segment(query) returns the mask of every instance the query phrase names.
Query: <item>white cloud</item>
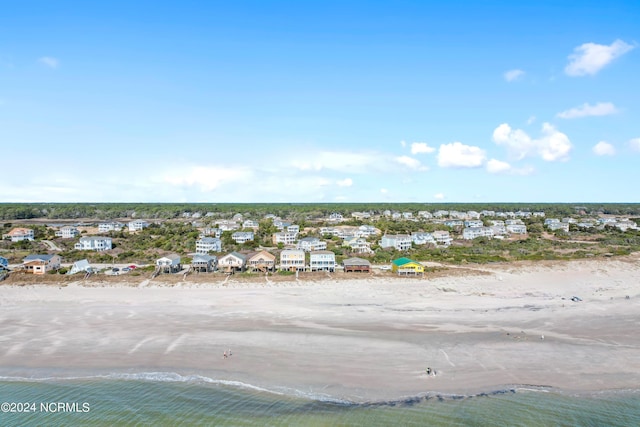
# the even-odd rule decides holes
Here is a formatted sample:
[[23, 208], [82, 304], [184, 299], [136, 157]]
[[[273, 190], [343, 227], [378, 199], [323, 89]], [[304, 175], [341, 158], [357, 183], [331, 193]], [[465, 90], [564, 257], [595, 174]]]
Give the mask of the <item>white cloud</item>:
[[321, 152], [307, 152], [303, 155], [290, 161], [291, 166], [302, 171], [311, 171], [332, 170], [342, 172], [351, 172], [360, 173], [369, 172], [373, 169], [385, 169], [383, 157], [377, 153], [361, 152], [319, 151]]
[[442, 144], [439, 149], [438, 157], [438, 165], [442, 167], [451, 167], [472, 168], [482, 166], [486, 158], [485, 151], [478, 147], [465, 145], [459, 142], [456, 142], [448, 144]]
[[408, 156], [400, 156], [395, 158], [395, 161], [401, 165], [402, 165], [410, 169], [417, 170], [427, 170], [427, 168], [421, 164], [422, 163], [418, 160]]
[[628, 44], [621, 40], [616, 40], [610, 45], [602, 45], [594, 43], [586, 43], [575, 48], [573, 54], [569, 55], [569, 62], [565, 69], [565, 73], [570, 76], [577, 76], [594, 75], [615, 59], [632, 50], [634, 46]]
[[507, 172], [512, 169], [511, 165], [509, 163], [500, 161], [495, 159], [491, 159], [487, 162], [486, 167], [488, 172], [494, 174]]
[[196, 187], [205, 192], [209, 192], [217, 189], [223, 184], [248, 180], [252, 174], [251, 170], [241, 167], [213, 166], [194, 166], [172, 171], [163, 176], [163, 180], [167, 183], [177, 186], [186, 187]]
[[583, 105], [558, 113], [557, 116], [558, 118], [569, 119], [585, 117], [592, 116], [603, 116], [610, 115], [618, 113], [617, 109], [613, 103], [607, 102], [603, 103], [601, 102], [594, 105], [591, 105], [585, 102]]
[[521, 168], [515, 168], [506, 162], [500, 161], [496, 159], [490, 159], [486, 165], [487, 172], [494, 174], [522, 175], [529, 175], [533, 173], [534, 169], [529, 166]]
[[342, 180], [339, 180], [335, 183], [340, 187], [348, 187], [352, 186], [353, 182], [351, 178], [346, 178]]
[[518, 69], [514, 69], [508, 71], [503, 74], [504, 78], [507, 82], [511, 82], [519, 80], [525, 73], [523, 70]]
[[387, 192], [389, 191], [385, 188], [381, 188], [380, 191], [380, 193], [385, 194], [389, 193]]
[[422, 142], [415, 142], [411, 144], [411, 153], [415, 155], [416, 154], [427, 153], [427, 154], [431, 153], [435, 151], [435, 148], [431, 147], [426, 143]]
[[45, 56], [38, 59], [38, 62], [48, 67], [53, 69], [57, 69], [58, 68], [60, 63], [59, 59], [53, 57]]
[[640, 152], [640, 138], [634, 138], [629, 141], [629, 144], [632, 149]]
[[562, 161], [567, 160], [572, 146], [571, 142], [567, 136], [548, 123], [544, 123], [542, 127], [542, 136], [537, 139], [533, 139], [526, 133], [519, 129], [512, 129], [508, 124], [504, 123], [499, 126], [494, 130], [493, 139], [496, 144], [506, 146], [511, 156], [519, 160], [531, 156], [538, 156], [547, 161]]
[[606, 155], [611, 156], [615, 155], [616, 151], [613, 145], [605, 141], [599, 141], [592, 149], [593, 153], [599, 156], [604, 156]]
[[446, 196], [442, 193], [438, 193], [433, 196], [435, 198], [433, 199], [439, 200], [443, 200], [445, 197]]

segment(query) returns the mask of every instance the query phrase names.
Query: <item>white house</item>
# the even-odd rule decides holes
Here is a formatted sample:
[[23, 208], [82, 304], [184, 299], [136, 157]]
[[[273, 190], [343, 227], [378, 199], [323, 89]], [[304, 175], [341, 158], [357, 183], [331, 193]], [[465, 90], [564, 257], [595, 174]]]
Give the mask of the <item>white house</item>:
[[143, 220], [132, 220], [134, 221], [130, 221], [127, 225], [130, 232], [140, 231], [149, 226], [149, 223]]
[[86, 273], [91, 271], [91, 267], [88, 261], [89, 260], [84, 259], [83, 260], [77, 261], [74, 263], [67, 273], [67, 275], [71, 275], [82, 272]]
[[306, 252], [324, 250], [327, 248], [327, 243], [323, 241], [316, 237], [306, 237], [299, 240], [297, 244], [297, 248], [302, 250]]
[[181, 264], [181, 259], [179, 255], [175, 254], [172, 254], [165, 256], [156, 260], [156, 265], [159, 269], [161, 271], [165, 273], [174, 273], [179, 271], [182, 269]]
[[334, 222], [340, 222], [344, 219], [342, 214], [334, 212], [330, 214], [328, 220]]
[[286, 227], [287, 231], [287, 232], [292, 233], [298, 234], [300, 231], [300, 226], [298, 225], [292, 224]]
[[104, 251], [112, 249], [112, 239], [108, 237], [96, 236], [86, 236], [80, 238], [79, 242], [75, 244], [74, 249], [79, 250], [87, 250]]
[[526, 225], [522, 224], [510, 224], [505, 226], [508, 233], [515, 234], [527, 234], [527, 230]]
[[34, 230], [26, 228], [14, 228], [7, 234], [3, 235], [3, 239], [9, 239], [13, 242], [18, 242], [26, 240], [30, 241], [34, 241]]
[[222, 244], [221, 239], [212, 237], [202, 237], [196, 241], [196, 253], [201, 254], [207, 254], [210, 252], [221, 252], [222, 248]]
[[383, 248], [388, 248], [392, 247], [398, 250], [403, 251], [407, 250], [411, 248], [412, 242], [411, 236], [404, 234], [399, 234], [395, 235], [383, 235], [381, 239], [380, 246]]
[[561, 230], [565, 232], [569, 232], [569, 224], [570, 223], [557, 221], [558, 222], [553, 222], [546, 224], [547, 228], [552, 231]]
[[256, 230], [259, 228], [259, 224], [257, 221], [248, 219], [244, 221], [242, 225], [242, 228], [251, 228], [255, 230]]
[[439, 245], [448, 246], [452, 243], [453, 240], [448, 231], [438, 230], [437, 230], [432, 233], [433, 237]]
[[332, 251], [323, 250], [319, 251], [312, 251], [310, 254], [310, 267], [311, 271], [326, 271], [333, 272], [336, 266], [335, 255]]
[[491, 227], [469, 227], [463, 229], [463, 239], [467, 240], [471, 240], [480, 237], [484, 237], [493, 238], [493, 231]]
[[305, 270], [305, 253], [303, 250], [295, 249], [286, 249], [281, 252], [280, 257], [280, 269], [283, 270]]
[[358, 231], [355, 234], [356, 236], [361, 237], [369, 237], [374, 236], [378, 234], [378, 231], [374, 226], [370, 225], [362, 225], [358, 227]]
[[120, 231], [125, 226], [121, 223], [115, 222], [111, 222], [109, 223], [102, 223], [98, 225], [98, 231], [101, 232]]
[[350, 248], [352, 252], [360, 254], [371, 253], [372, 251], [369, 243], [364, 238], [355, 236], [347, 236], [344, 240], [342, 246]]
[[431, 233], [425, 232], [413, 232], [411, 235], [412, 242], [417, 245], [421, 245], [430, 244], [436, 245], [436, 242]]
[[281, 231], [290, 226], [291, 224], [290, 222], [284, 221], [280, 219], [273, 219], [273, 225]]
[[429, 219], [433, 218], [433, 215], [428, 211], [419, 211], [418, 214], [418, 216], [424, 219]]
[[471, 219], [469, 220], [465, 220], [464, 222], [464, 226], [467, 227], [483, 227], [484, 225], [483, 221], [478, 219]]
[[252, 231], [238, 231], [233, 233], [231, 237], [235, 242], [239, 244], [243, 244], [249, 241], [253, 241], [254, 239], [254, 232]]
[[277, 244], [281, 243], [285, 245], [291, 245], [296, 243], [297, 235], [297, 233], [285, 232], [277, 232], [272, 235], [272, 239], [273, 243], [277, 245]]
[[222, 234], [222, 230], [218, 229], [220, 228], [214, 228], [208, 227], [203, 229], [200, 235], [200, 237], [212, 236], [218, 238], [220, 238]]
[[238, 230], [240, 227], [237, 222], [230, 220], [219, 220], [215, 222], [217, 223], [216, 224], [221, 231], [229, 231]]
[[244, 255], [234, 251], [222, 257], [218, 261], [218, 269], [229, 271], [227, 272], [243, 271], [246, 269], [247, 257]]
[[60, 237], [65, 239], [74, 238], [78, 236], [80, 234], [78, 229], [76, 227], [70, 226], [65, 226], [55, 232], [55, 237]]

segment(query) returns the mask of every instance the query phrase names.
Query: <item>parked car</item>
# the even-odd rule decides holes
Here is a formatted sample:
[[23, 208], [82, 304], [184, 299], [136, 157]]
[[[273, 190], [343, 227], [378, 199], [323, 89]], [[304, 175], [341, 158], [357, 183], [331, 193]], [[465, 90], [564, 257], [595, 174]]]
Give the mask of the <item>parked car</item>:
[[132, 269], [128, 267], [123, 267], [121, 271], [126, 272], [130, 271]]
[[137, 267], [136, 265], [135, 265], [131, 265], [127, 267], [131, 270], [138, 268]]

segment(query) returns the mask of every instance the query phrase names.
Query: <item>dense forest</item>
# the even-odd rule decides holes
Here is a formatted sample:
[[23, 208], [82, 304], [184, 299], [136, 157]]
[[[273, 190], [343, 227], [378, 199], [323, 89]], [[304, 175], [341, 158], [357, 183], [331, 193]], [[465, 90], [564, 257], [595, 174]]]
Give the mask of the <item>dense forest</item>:
[[310, 218], [326, 216], [334, 211], [348, 216], [351, 212], [367, 211], [379, 214], [385, 210], [414, 212], [425, 210], [432, 212], [438, 210], [479, 211], [483, 210], [506, 211], [543, 211], [549, 216], [568, 216], [576, 213], [587, 214], [640, 215], [640, 203], [569, 203], [565, 204], [553, 203], [258, 203], [254, 204], [240, 203], [22, 203], [0, 203], [0, 220], [49, 219], [87, 219], [106, 220], [118, 218], [170, 219], [180, 217], [186, 212], [205, 214], [210, 213], [215, 217], [222, 218], [240, 213], [248, 217], [258, 218], [268, 214], [273, 214], [284, 218], [289, 217]]

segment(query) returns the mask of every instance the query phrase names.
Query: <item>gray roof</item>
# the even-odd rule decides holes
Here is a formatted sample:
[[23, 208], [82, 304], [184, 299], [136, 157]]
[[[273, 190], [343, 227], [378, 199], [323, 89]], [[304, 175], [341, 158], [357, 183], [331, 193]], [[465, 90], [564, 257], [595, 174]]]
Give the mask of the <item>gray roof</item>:
[[205, 262], [214, 261], [218, 259], [216, 258], [218, 257], [204, 254], [195, 254], [192, 259], [192, 262]]
[[23, 262], [38, 260], [48, 261], [52, 259], [54, 255], [45, 254], [39, 255], [33, 254], [35, 255], [29, 255], [23, 259]]
[[369, 266], [372, 264], [368, 260], [356, 257], [351, 258], [343, 260], [343, 265], [348, 266], [346, 265], [353, 266], [358, 266], [365, 265]]

